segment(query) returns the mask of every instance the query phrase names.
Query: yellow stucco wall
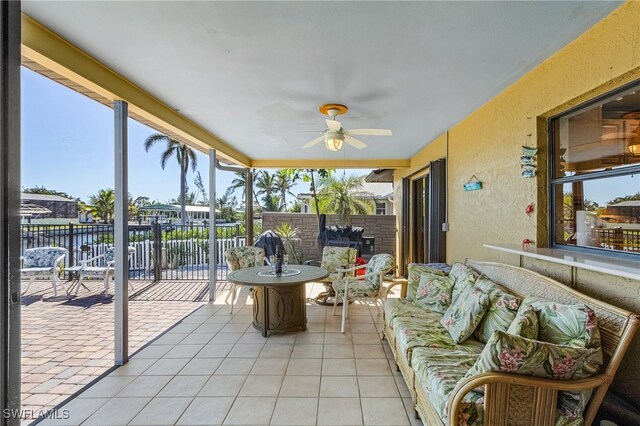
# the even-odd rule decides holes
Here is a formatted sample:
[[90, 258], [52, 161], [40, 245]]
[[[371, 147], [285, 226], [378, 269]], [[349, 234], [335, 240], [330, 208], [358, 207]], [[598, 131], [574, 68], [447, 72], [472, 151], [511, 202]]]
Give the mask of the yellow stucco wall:
[[[452, 262], [470, 258], [515, 263], [518, 258], [484, 249], [481, 244], [488, 242], [519, 244], [525, 238], [536, 240], [541, 247], [547, 245], [546, 178], [546, 118], [640, 77], [640, 2], [628, 2], [523, 77], [449, 130], [448, 158], [449, 208], [449, 231], [447, 235], [447, 261]], [[579, 287], [583, 291], [606, 299], [605, 286], [614, 286], [619, 290], [613, 303], [640, 313], [640, 282], [608, 277], [597, 290], [591, 283]], [[446, 135], [442, 135], [415, 156], [410, 167], [395, 172], [395, 207], [401, 208], [401, 179], [427, 165], [429, 161], [444, 157]], [[636, 343], [615, 383], [616, 389], [628, 398], [640, 402], [640, 388], [636, 385], [640, 377], [640, 345]], [[540, 147], [538, 178], [532, 179], [521, 178], [519, 159], [522, 145], [536, 145]], [[461, 187], [474, 174], [483, 182], [483, 190], [465, 193]], [[529, 219], [523, 211], [530, 202], [536, 202], [537, 214]]]

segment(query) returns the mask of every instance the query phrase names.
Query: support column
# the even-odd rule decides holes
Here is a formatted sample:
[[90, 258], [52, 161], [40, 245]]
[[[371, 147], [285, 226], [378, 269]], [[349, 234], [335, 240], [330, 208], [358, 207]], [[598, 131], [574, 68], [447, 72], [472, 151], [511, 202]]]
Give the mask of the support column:
[[216, 214], [216, 150], [210, 148], [209, 153], [209, 301], [215, 301], [216, 296], [217, 264], [217, 237]]
[[253, 246], [253, 202], [254, 198], [253, 187], [253, 174], [251, 168], [246, 168], [246, 176], [245, 180], [246, 184], [245, 193], [245, 213], [246, 244], [248, 246]]
[[21, 421], [19, 413], [21, 398], [21, 377], [20, 280], [20, 105], [20, 65], [21, 9], [19, 1], [0, 2], [0, 331], [0, 379], [2, 383], [0, 394], [3, 413], [9, 410], [0, 423], [8, 425], [20, 425]]
[[114, 128], [115, 188], [114, 231], [115, 262], [114, 275], [114, 311], [115, 315], [114, 338], [115, 345], [114, 350], [116, 365], [124, 365], [128, 360], [128, 287], [129, 273], [128, 250], [128, 137], [127, 129], [128, 104], [120, 100], [113, 102], [115, 130]]

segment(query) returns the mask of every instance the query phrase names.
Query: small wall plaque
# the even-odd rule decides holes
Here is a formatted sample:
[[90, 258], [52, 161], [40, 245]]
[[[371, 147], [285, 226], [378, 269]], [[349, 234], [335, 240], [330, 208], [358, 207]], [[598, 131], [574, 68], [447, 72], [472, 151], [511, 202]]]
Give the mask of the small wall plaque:
[[469, 181], [465, 184], [463, 186], [465, 192], [473, 191], [482, 189], [482, 183], [474, 174]]

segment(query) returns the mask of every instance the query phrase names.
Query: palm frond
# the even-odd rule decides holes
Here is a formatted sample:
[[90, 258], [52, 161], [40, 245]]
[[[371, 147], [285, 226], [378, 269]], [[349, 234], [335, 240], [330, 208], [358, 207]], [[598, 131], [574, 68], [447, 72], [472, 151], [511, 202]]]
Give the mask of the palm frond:
[[164, 170], [168, 161], [176, 152], [176, 147], [174, 146], [168, 146], [166, 150], [161, 154], [161, 166], [163, 170]]
[[167, 136], [159, 133], [156, 133], [151, 135], [145, 139], [144, 144], [145, 151], [148, 152], [156, 143], [163, 142], [168, 142], [172, 139]]

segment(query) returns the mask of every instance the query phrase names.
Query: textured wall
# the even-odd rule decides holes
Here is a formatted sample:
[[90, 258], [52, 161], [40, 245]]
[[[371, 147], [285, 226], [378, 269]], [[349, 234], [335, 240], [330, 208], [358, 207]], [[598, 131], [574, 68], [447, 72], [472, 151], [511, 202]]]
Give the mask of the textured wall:
[[[317, 240], [318, 229], [317, 226], [317, 219], [315, 214], [293, 213], [282, 213], [264, 212], [262, 218], [263, 230], [275, 229], [280, 223], [288, 222], [300, 231], [298, 235], [301, 240], [302, 249], [310, 259], [319, 259], [320, 255]], [[377, 253], [392, 253], [395, 257], [396, 249], [396, 218], [392, 215], [357, 215], [352, 217], [352, 226], [359, 226], [364, 228], [364, 237], [375, 237], [375, 248]], [[336, 215], [327, 215], [327, 225], [338, 225], [338, 219]]]
[[[432, 142], [412, 159], [410, 168], [396, 170], [394, 182], [396, 214], [402, 206], [400, 188], [402, 177], [411, 175], [433, 160], [447, 156], [449, 193], [448, 205], [450, 230], [447, 234], [447, 258], [449, 262], [470, 258], [518, 264], [518, 257], [484, 249], [482, 244], [487, 242], [520, 244], [525, 237], [536, 240], [539, 246], [548, 246], [547, 185], [545, 165], [547, 148], [546, 122], [547, 118], [640, 77], [640, 2], [627, 2], [603, 20], [450, 129], [447, 149], [446, 133]], [[628, 280], [583, 271], [578, 274], [577, 288], [585, 293], [636, 312], [640, 312], [640, 281]], [[640, 338], [637, 338], [614, 382], [615, 393], [640, 406]], [[538, 177], [534, 179], [521, 178], [519, 160], [522, 145], [537, 145], [540, 149], [538, 159]], [[570, 275], [568, 268], [543, 262], [531, 262], [526, 265], [566, 283]], [[483, 190], [465, 193], [461, 187], [474, 174], [483, 182]], [[529, 219], [523, 211], [530, 202], [536, 202], [536, 214]]]

